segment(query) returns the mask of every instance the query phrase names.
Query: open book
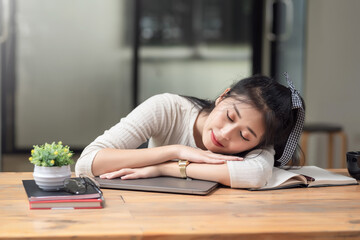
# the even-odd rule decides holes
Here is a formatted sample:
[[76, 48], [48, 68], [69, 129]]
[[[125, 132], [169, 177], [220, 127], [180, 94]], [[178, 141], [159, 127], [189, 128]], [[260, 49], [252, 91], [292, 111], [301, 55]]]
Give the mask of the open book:
[[259, 189], [250, 189], [253, 190], [266, 190], [286, 188], [297, 187], [321, 187], [326, 186], [347, 185], [351, 185], [358, 184], [357, 180], [351, 177], [346, 176], [339, 174], [333, 173], [324, 169], [314, 166], [305, 166], [303, 167], [286, 170], [274, 167], [271, 179], [268, 182], [265, 186]]

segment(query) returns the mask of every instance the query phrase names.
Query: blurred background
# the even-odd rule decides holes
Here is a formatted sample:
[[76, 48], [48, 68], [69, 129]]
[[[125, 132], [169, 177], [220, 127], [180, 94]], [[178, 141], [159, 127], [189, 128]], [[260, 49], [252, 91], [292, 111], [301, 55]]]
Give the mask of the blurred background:
[[[33, 145], [61, 140], [79, 155], [84, 147], [130, 112], [137, 105], [154, 94], [166, 92], [214, 99], [231, 84], [242, 78], [257, 74], [266, 74], [284, 84], [283, 72], [287, 71], [304, 98], [307, 109], [306, 122], [322, 122], [338, 124], [343, 127], [348, 139], [347, 150], [360, 150], [360, 114], [358, 109], [360, 82], [357, 76], [360, 68], [360, 30], [356, 25], [359, 21], [360, 1], [353, 0], [182, 0], [0, 0], [0, 19], [1, 123], [1, 171], [32, 171], [33, 166], [27, 161]], [[326, 159], [326, 136], [320, 135], [311, 138], [306, 164], [324, 166]], [[340, 152], [336, 149], [336, 168], [343, 159]]]

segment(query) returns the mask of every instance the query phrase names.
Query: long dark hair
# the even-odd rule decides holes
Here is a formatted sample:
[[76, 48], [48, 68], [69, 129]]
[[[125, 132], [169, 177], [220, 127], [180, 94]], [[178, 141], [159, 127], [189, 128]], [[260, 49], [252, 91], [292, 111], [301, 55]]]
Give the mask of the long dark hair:
[[[264, 148], [270, 146], [274, 146], [275, 154], [275, 166], [280, 166], [280, 162], [276, 161], [278, 159], [282, 156], [287, 140], [291, 132], [295, 125], [297, 118], [297, 110], [293, 110], [292, 107], [291, 93], [290, 89], [280, 84], [267, 76], [256, 75], [251, 77], [243, 79], [234, 84], [224, 97], [231, 97], [243, 102], [253, 105], [257, 109], [264, 114], [265, 129], [265, 133], [259, 144], [254, 148], [239, 154], [238, 155], [242, 156], [254, 149]], [[183, 96], [208, 114], [215, 108], [215, 100], [200, 99], [195, 97]], [[290, 165], [295, 166], [300, 164], [301, 149], [298, 143], [297, 148], [291, 159]], [[303, 105], [305, 110], [304, 102], [302, 98]]]

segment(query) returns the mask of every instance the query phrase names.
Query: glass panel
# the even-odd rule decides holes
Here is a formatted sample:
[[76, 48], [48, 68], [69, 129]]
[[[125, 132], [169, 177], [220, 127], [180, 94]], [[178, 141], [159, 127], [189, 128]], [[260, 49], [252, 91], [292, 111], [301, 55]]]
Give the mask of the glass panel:
[[284, 4], [279, 4], [279, 15], [278, 28], [280, 32], [280, 36], [277, 43], [278, 44], [276, 52], [277, 61], [276, 78], [283, 84], [287, 85], [283, 73], [288, 72], [297, 89], [302, 93], [303, 92], [304, 76], [305, 31], [306, 17], [306, 0], [289, 0], [284, 2]]
[[17, 57], [16, 73], [17, 77], [15, 112], [16, 148], [28, 148], [35, 144], [60, 140], [74, 148], [82, 148], [128, 113], [131, 109], [131, 97], [129, 92], [131, 75], [132, 53], [129, 39], [124, 38], [133, 35], [128, 32], [131, 17], [131, 1], [119, 0], [51, 0], [17, 0], [16, 28], [17, 36], [16, 49]]
[[234, 82], [239, 79], [250, 75], [252, 67], [252, 16], [254, 9], [254, 1], [248, 0], [201, 0], [197, 1], [185, 0], [142, 0], [140, 26], [141, 30], [140, 35], [141, 48], [139, 52], [140, 60], [139, 100], [142, 101], [151, 96], [158, 93], [169, 92], [206, 98], [214, 98]]

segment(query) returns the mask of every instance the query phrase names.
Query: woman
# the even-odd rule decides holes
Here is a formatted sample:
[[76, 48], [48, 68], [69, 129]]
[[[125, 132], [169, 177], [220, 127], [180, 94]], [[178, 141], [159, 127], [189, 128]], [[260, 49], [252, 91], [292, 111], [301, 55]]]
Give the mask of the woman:
[[[271, 176], [273, 166], [286, 165], [291, 159], [293, 164], [298, 164], [299, 156], [295, 150], [302, 127], [304, 116], [304, 110], [302, 106], [302, 99], [289, 80], [290, 88], [285, 87], [275, 81], [263, 76], [254, 76], [240, 81], [223, 92], [215, 101], [211, 101], [171, 94], [161, 94], [150, 98], [136, 108], [131, 113], [85, 148], [76, 165], [76, 174], [82, 173], [107, 178], [119, 177], [126, 179], [146, 178], [160, 176], [187, 177], [215, 181], [236, 188], [259, 188], [265, 185]], [[148, 139], [150, 148], [144, 149], [135, 149]]]

